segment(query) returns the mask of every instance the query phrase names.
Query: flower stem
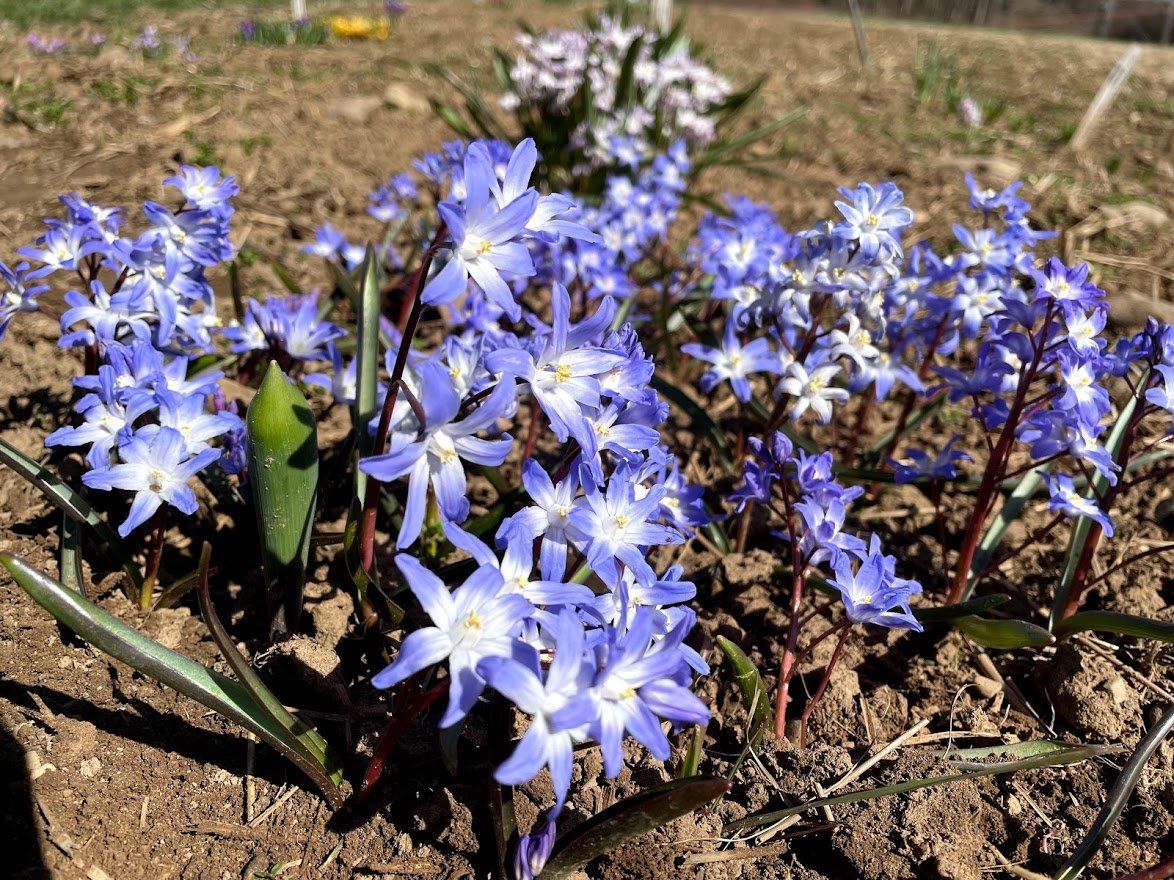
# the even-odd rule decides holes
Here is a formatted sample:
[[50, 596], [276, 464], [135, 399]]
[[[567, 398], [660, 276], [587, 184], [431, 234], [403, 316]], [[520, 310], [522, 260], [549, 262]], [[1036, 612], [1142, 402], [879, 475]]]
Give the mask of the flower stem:
[[145, 611], [150, 607], [159, 570], [164, 543], [164, 535], [167, 517], [165, 508], [158, 511], [153, 518], [153, 528], [150, 535], [143, 581], [139, 594], [138, 601], [140, 609]]
[[807, 725], [809, 719], [813, 711], [823, 697], [829, 683], [833, 671], [841, 656], [850, 628], [849, 626], [844, 626], [840, 633], [836, 646], [815, 693], [809, 701], [801, 716], [800, 723], [800, 736], [799, 741], [800, 747], [805, 746]]

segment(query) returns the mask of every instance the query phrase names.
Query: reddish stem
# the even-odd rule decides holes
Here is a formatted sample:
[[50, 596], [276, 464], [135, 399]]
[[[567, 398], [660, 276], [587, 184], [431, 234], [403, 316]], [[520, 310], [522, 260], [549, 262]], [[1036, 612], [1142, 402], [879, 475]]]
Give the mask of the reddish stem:
[[845, 626], [841, 631], [834, 651], [821, 679], [819, 686], [802, 713], [800, 721], [800, 735], [799, 742], [801, 747], [805, 746], [807, 723], [814, 709], [823, 698], [834, 669], [841, 656], [850, 627]]
[[366, 801], [383, 771], [387, 759], [396, 744], [414, 720], [449, 690], [450, 679], [445, 679], [434, 686], [391, 717], [382, 732], [364, 774], [358, 794], [359, 801]]
[[959, 555], [953, 583], [947, 596], [947, 604], [958, 603], [969, 580], [970, 570], [981, 536], [982, 528], [993, 505], [994, 496], [1002, 479], [1002, 474], [1015, 438], [1015, 430], [1030, 387], [1034, 380], [1045, 349], [1045, 337], [1051, 324], [1054, 305], [1049, 304], [1035, 349], [1032, 361], [1022, 376], [1014, 399], [1000, 433], [994, 451], [989, 457], [977, 495], [975, 504]]

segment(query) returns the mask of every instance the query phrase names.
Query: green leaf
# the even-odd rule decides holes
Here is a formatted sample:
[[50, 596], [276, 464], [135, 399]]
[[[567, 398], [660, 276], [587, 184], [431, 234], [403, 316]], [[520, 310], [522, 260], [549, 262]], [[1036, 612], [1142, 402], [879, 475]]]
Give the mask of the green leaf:
[[1075, 880], [1085, 868], [1122, 812], [1138, 783], [1146, 765], [1161, 744], [1174, 730], [1174, 706], [1168, 706], [1159, 720], [1141, 741], [1119, 776], [1080, 845], [1067, 862], [1055, 875], [1056, 880]]
[[302, 597], [314, 518], [318, 475], [318, 456], [316, 426], [310, 406], [295, 384], [287, 378], [275, 362], [271, 362], [246, 415], [249, 467], [265, 579], [266, 597], [281, 596], [280, 602], [272, 620], [273, 632], [296, 631], [302, 608]]
[[636, 97], [634, 72], [637, 61], [644, 44], [643, 37], [636, 36], [626, 51], [616, 83], [615, 96], [615, 108], [629, 111]]
[[980, 542], [970, 567], [967, 585], [961, 597], [963, 600], [968, 599], [977, 585], [977, 575], [983, 572], [993, 560], [994, 554], [1007, 530], [1018, 518], [1043, 481], [1043, 475], [1048, 470], [1048, 466], [1040, 466], [1030, 470], [1019, 480], [1014, 489], [1005, 500], [998, 515], [988, 527]]
[[1052, 632], [1058, 638], [1063, 638], [1078, 632], [1094, 630], [1142, 638], [1153, 639], [1168, 643], [1174, 643], [1174, 623], [1121, 613], [1108, 611], [1087, 611], [1074, 614], [1059, 622]]
[[801, 106], [782, 116], [756, 128], [736, 138], [722, 142], [706, 151], [694, 165], [694, 172], [709, 166], [729, 164], [728, 156], [736, 155], [746, 148], [807, 114], [809, 107]]
[[704, 753], [704, 745], [706, 726], [697, 724], [693, 729], [686, 752], [677, 776], [681, 779], [692, 777], [699, 775], [700, 764]]
[[1028, 647], [1042, 647], [1054, 642], [1055, 638], [1049, 631], [1035, 624], [1020, 620], [992, 620], [970, 615], [955, 619], [951, 624], [983, 647], [994, 649], [1010, 649]]
[[355, 401], [352, 407], [352, 421], [357, 437], [354, 467], [356, 498], [364, 498], [367, 477], [358, 468], [358, 461], [371, 455], [374, 438], [367, 427], [378, 413], [378, 368], [380, 360], [379, 331], [381, 308], [381, 296], [378, 265], [373, 249], [368, 246], [360, 272], [360, 283], [358, 292], [356, 338], [356, 372]]
[[708, 777], [691, 777], [686, 779], [671, 781], [621, 801], [575, 827], [556, 841], [551, 857], [542, 873], [543, 880], [564, 880], [592, 859], [609, 852], [624, 842], [675, 820], [703, 806], [728, 791], [730, 784], [727, 780]]
[[217, 616], [211, 599], [209, 582], [211, 547], [206, 541], [202, 549], [198, 574], [198, 587], [197, 596], [202, 617], [220, 651], [241, 683], [259, 707], [266, 712], [273, 723], [288, 733], [288, 745], [298, 753], [290, 758], [312, 777], [317, 770], [331, 768], [341, 776], [341, 768], [325, 741], [303, 722], [291, 714], [267, 687], [248, 661], [240, 652]]
[[84, 583], [84, 577], [80, 547], [80, 525], [67, 515], [63, 514], [60, 538], [59, 567], [62, 583], [70, 589], [81, 595], [85, 596]]
[[708, 435], [725, 470], [730, 470], [734, 457], [725, 436], [705, 410], [683, 391], [654, 374], [650, 384], [670, 402], [683, 411], [692, 421], [694, 433]]
[[[266, 710], [241, 683], [218, 673], [156, 642], [23, 561], [7, 554], [0, 554], [0, 562], [21, 588], [59, 621], [97, 648], [144, 674], [174, 689], [244, 727], [278, 750], [303, 770], [321, 788], [329, 803], [337, 808], [343, 800], [337, 786], [342, 780], [341, 769], [325, 742], [315, 732], [307, 730], [299, 741], [274, 721]], [[310, 742], [326, 757], [320, 766], [313, 766], [304, 759], [303, 746]]]
[[27, 457], [5, 441], [0, 439], [0, 460], [41, 492], [44, 497], [75, 522], [88, 526], [94, 533], [98, 541], [113, 558], [122, 565], [132, 583], [135, 596], [142, 587], [143, 579], [141, 571], [117, 533], [93, 509], [85, 498], [50, 471]]
[[1011, 598], [1005, 594], [992, 594], [963, 601], [956, 604], [934, 607], [922, 607], [913, 609], [914, 617], [921, 622], [926, 623], [951, 622], [959, 618], [974, 615], [1006, 603]]
[[475, 140], [478, 136], [452, 107], [433, 98], [429, 98], [433, 112], [459, 136], [467, 140]]
[[274, 257], [267, 257], [266, 260], [278, 278], [281, 283], [289, 293], [301, 294], [301, 286], [287, 269]]
[[756, 746], [772, 722], [770, 701], [762, 678], [756, 667], [739, 646], [724, 636], [717, 636], [715, 643], [730, 665], [748, 711], [752, 711], [752, 716], [747, 729], [747, 742], [752, 747]]
[[[915, 779], [840, 795], [812, 800], [790, 808], [753, 815], [726, 825], [722, 832], [729, 833], [736, 830], [771, 825], [789, 816], [811, 810], [886, 797], [924, 788], [953, 783], [971, 778], [990, 776], [1046, 767], [1054, 767], [1081, 762], [1111, 750], [1111, 746], [1085, 745], [1071, 745], [1050, 741], [1043, 743], [1023, 743], [1013, 744], [1017, 749], [1010, 747], [998, 747], [1006, 753], [1028, 755], [1017, 760], [992, 764], [965, 764], [971, 768], [959, 772]], [[967, 757], [980, 757], [976, 754], [960, 751], [953, 754]]]

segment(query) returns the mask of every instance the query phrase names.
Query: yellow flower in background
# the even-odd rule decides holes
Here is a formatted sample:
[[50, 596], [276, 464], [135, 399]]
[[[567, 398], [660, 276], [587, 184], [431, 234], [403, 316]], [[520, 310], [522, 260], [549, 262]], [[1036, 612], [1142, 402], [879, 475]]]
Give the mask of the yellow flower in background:
[[373, 17], [354, 15], [334, 15], [327, 20], [333, 35], [340, 38], [353, 39], [371, 39], [386, 40], [390, 33], [390, 23], [386, 17]]

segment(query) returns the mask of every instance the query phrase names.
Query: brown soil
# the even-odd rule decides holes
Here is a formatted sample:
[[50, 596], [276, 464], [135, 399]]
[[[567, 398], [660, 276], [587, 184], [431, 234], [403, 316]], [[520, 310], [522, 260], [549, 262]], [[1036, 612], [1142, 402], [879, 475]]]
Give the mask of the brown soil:
[[[385, 801], [369, 817], [334, 817], [294, 770], [214, 715], [90, 649], [62, 638], [55, 624], [6, 578], [0, 584], [0, 742], [7, 875], [32, 878], [432, 877], [485, 877], [485, 793], [469, 768], [451, 783], [422, 731], [404, 739], [384, 783]], [[924, 220], [939, 230], [962, 210], [961, 171], [976, 168], [999, 180], [1025, 174], [1040, 223], [1071, 231], [1059, 245], [1069, 254], [1093, 252], [1105, 287], [1167, 299], [1174, 266], [1167, 220], [1113, 220], [1122, 205], [1141, 200], [1167, 215], [1173, 210], [1171, 51], [1149, 48], [1114, 111], [1080, 156], [1061, 145], [1121, 47], [1087, 41], [875, 23], [869, 30], [879, 70], [859, 76], [845, 21], [809, 15], [692, 8], [689, 13], [719, 66], [741, 80], [771, 72], [757, 121], [807, 102], [812, 112], [781, 136], [783, 177], [761, 181], [729, 174], [707, 181], [713, 190], [747, 191], [775, 205], [789, 226], [826, 214], [835, 184], [894, 177]], [[362, 213], [366, 191], [448, 133], [426, 110], [379, 106], [361, 125], [341, 117], [339, 95], [380, 95], [389, 81], [406, 83], [414, 96], [444, 91], [423, 67], [435, 59], [486, 83], [489, 45], [508, 42], [516, 11], [538, 26], [571, 21], [577, 10], [533, 3], [511, 10], [441, 0], [414, 5], [391, 42], [295, 50], [237, 46], [228, 41], [241, 12], [179, 18], [163, 29], [192, 34], [199, 65], [134, 60], [123, 51], [45, 61], [0, 35], [0, 96], [20, 103], [19, 121], [0, 116], [0, 256], [31, 240], [59, 192], [77, 190], [96, 201], [126, 205], [159, 195], [158, 181], [176, 161], [216, 158], [243, 182], [237, 239], [280, 257], [309, 285], [327, 280], [317, 264], [294, 254], [316, 224], [329, 220], [359, 238], [373, 229]], [[1133, 747], [1174, 685], [1167, 656], [1136, 639], [1080, 640], [1072, 647], [985, 655], [956, 634], [932, 633], [922, 638], [879, 636], [852, 642], [810, 729], [810, 748], [768, 739], [715, 813], [691, 815], [588, 866], [590, 878], [979, 878], [1014, 863], [1047, 874], [1061, 864], [1095, 814], [1125, 757], [960, 784], [818, 813], [773, 839], [718, 852], [723, 822], [816, 796], [866, 755], [918, 723], [978, 743], [1049, 735]], [[368, 687], [346, 688], [364, 662], [346, 624], [352, 609], [334, 561], [325, 553], [312, 575], [307, 637], [257, 660], [282, 694], [355, 760], [348, 776], [356, 779], [387, 709]], [[774, 547], [760, 522], [748, 553], [718, 559], [698, 547], [684, 548], [680, 560], [696, 581], [705, 636], [731, 636], [772, 680], [786, 622]], [[37, 315], [17, 323], [0, 352], [8, 382], [0, 399], [0, 433], [30, 455], [43, 456], [43, 436], [63, 419], [75, 364], [56, 349], [53, 324]], [[1174, 851], [1174, 748], [1158, 753], [1089, 872], [1106, 879], [1150, 866]], [[0, 470], [0, 548], [54, 573], [60, 519], [30, 487]], [[87, 575], [91, 597], [162, 642], [219, 669], [225, 666], [190, 604], [142, 617], [117, 591], [117, 578], [96, 562]], [[987, 134], [967, 134], [939, 97], [918, 103], [913, 84], [919, 56], [931, 41], [953, 53], [969, 89], [1006, 107]], [[899, 525], [903, 558], [931, 583], [940, 576], [938, 526], [917, 492], [883, 494], [872, 529]], [[1090, 604], [1174, 620], [1174, 582], [1161, 559], [1147, 559], [1094, 592]], [[634, 750], [631, 767], [615, 782], [602, 782], [597, 754], [580, 756], [566, 827], [671, 773]], [[746, 710], [723, 668], [701, 684], [716, 713], [707, 733], [704, 772], [725, 773], [741, 746]], [[1062, 548], [1045, 545], [1002, 573], [1016, 613], [1029, 617], [1047, 601]], [[1164, 539], [1154, 507], [1172, 493], [1167, 485], [1135, 504], [1110, 552]], [[911, 748], [882, 763], [855, 785], [874, 785], [938, 771], [934, 760]], [[72, 100], [64, 122], [42, 131], [24, 89], [16, 99], [8, 77]], [[217, 604], [224, 610], [257, 580], [243, 551], [223, 576]], [[517, 795], [518, 822], [525, 829], [550, 796], [541, 777]], [[174, 530], [166, 578], [194, 568], [192, 548]], [[813, 688], [831, 652], [825, 644], [803, 668], [803, 681]], [[237, 612], [225, 621], [250, 649], [258, 625]], [[245, 279], [258, 294], [280, 286], [259, 263]], [[957, 412], [922, 427], [927, 438], [958, 431]], [[946, 547], [957, 547], [962, 511], [946, 510]], [[461, 760], [477, 767], [475, 729]], [[449, 38], [475, 34], [473, 57]]]

